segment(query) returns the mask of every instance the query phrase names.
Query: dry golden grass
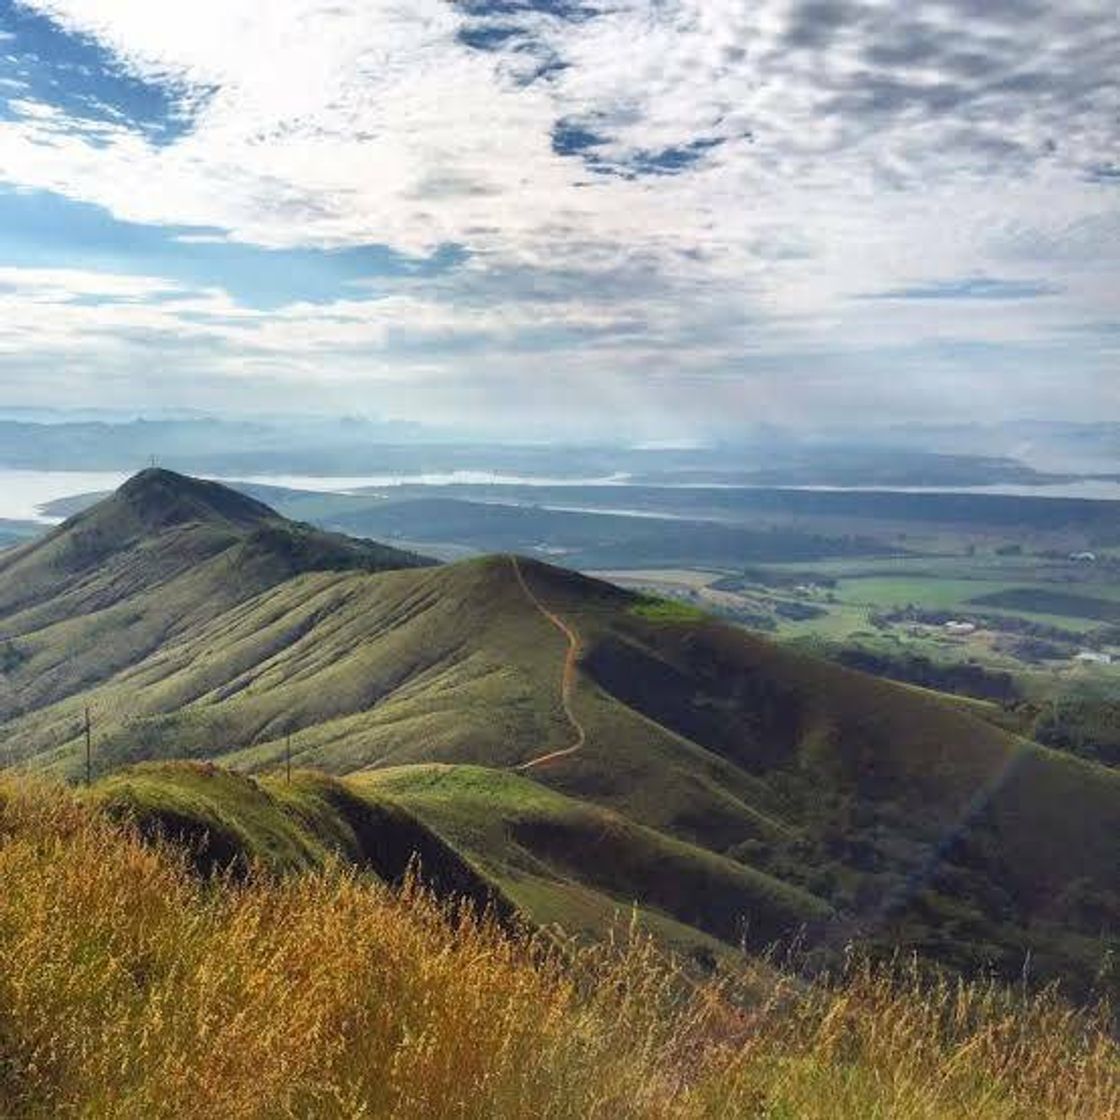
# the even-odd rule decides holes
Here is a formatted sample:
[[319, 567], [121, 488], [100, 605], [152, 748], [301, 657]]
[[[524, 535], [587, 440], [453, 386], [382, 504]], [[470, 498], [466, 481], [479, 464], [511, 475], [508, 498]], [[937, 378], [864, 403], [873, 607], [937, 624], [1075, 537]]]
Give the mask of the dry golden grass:
[[0, 778], [0, 1115], [5, 1117], [268, 1118], [276, 1117], [475, 1118], [845, 1118], [1101, 1118], [1120, 1115], [1118, 1056], [1102, 1016], [1070, 1009], [1053, 994], [1024, 998], [993, 985], [954, 983], [854, 966], [841, 981], [805, 986], [758, 972], [694, 988], [646, 942], [623, 937], [618, 945], [561, 948], [531, 934], [509, 937], [489, 922], [443, 908], [414, 887], [397, 893], [338, 868], [281, 880], [199, 882], [172, 850], [152, 848], [66, 791], [24, 779]]

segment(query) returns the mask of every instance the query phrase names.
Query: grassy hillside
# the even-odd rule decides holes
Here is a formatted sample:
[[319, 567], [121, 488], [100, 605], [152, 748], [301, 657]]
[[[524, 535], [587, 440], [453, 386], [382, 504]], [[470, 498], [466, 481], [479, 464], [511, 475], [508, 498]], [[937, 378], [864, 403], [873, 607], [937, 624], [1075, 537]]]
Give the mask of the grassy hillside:
[[0, 550], [4, 549], [38, 535], [41, 531], [41, 526], [36, 523], [16, 520], [0, 519]]
[[284, 520], [261, 503], [216, 484], [197, 481], [160, 470], [148, 470], [134, 477], [110, 498], [73, 517], [45, 537], [0, 554], [0, 637], [19, 654], [19, 661], [0, 681], [0, 721], [74, 694], [137, 664], [178, 634], [190, 631], [302, 571], [413, 568], [430, 563], [417, 556]]
[[339, 780], [319, 773], [298, 771], [288, 780], [260, 780], [209, 764], [148, 764], [118, 772], [94, 786], [91, 800], [116, 819], [135, 824], [145, 836], [170, 840], [186, 850], [195, 866], [203, 872], [233, 870], [242, 875], [259, 866], [276, 875], [320, 869], [339, 859], [388, 883], [401, 884], [411, 869], [421, 870], [424, 881], [443, 897], [467, 898], [508, 918], [513, 912], [495, 885], [400, 804], [365, 796]]
[[[622, 934], [613, 947], [580, 947], [513, 933], [437, 903], [410, 884], [395, 892], [371, 876], [327, 869], [286, 876], [202, 881], [175, 847], [152, 845], [71, 793], [25, 779], [0, 778], [0, 1114], [30, 1120], [101, 1117], [270, 1119], [277, 1116], [384, 1117], [399, 1120], [534, 1120], [538, 1118], [666, 1120], [759, 1116], [838, 1120], [885, 1116], [935, 1120], [981, 1115], [995, 1120], [1104, 1119], [1120, 1110], [1120, 1057], [1101, 1016], [984, 982], [962, 984], [857, 967], [812, 985], [749, 970], [692, 983], [646, 942]], [[257, 794], [224, 777], [222, 794], [255, 815]]]
[[[240, 876], [257, 866], [279, 875], [322, 869], [337, 860], [397, 885], [413, 870], [440, 898], [467, 898], [507, 920], [517, 914], [539, 928], [559, 928], [601, 939], [615, 926], [634, 920], [672, 947], [705, 960], [730, 956], [729, 944], [744, 939], [761, 950], [791, 927], [825, 919], [829, 911], [816, 899], [708, 853], [631, 824], [623, 818], [559, 795], [523, 776], [476, 767], [420, 766], [393, 769], [341, 779], [310, 771], [252, 777], [206, 763], [150, 763], [120, 771], [94, 785], [89, 799], [115, 819], [135, 824], [143, 836], [170, 840], [187, 851], [194, 866], [205, 873], [232, 869]], [[573, 868], [581, 853], [595, 858], [595, 874], [580, 876]], [[708, 891], [716, 892], [718, 907], [711, 906]]]
[[[831, 915], [829, 908], [816, 898], [722, 856], [634, 823], [621, 814], [559, 794], [519, 774], [479, 767], [430, 765], [392, 768], [356, 775], [347, 781], [352, 789], [402, 806], [427, 823], [474, 861], [517, 907], [543, 923], [552, 919], [572, 928], [572, 884], [578, 883], [596, 914], [603, 912], [602, 900], [611, 902], [608, 912], [640, 904], [646, 910], [733, 944], [744, 943], [761, 951], [796, 929], [824, 924]], [[601, 933], [601, 922], [592, 922], [589, 929]], [[564, 889], [558, 905], [555, 897], [558, 886]]]
[[[0, 684], [8, 717], [0, 728], [8, 758], [74, 777], [81, 773], [84, 706], [93, 708], [97, 773], [153, 758], [217, 759], [248, 772], [273, 770], [290, 749], [298, 765], [356, 777], [345, 788], [407, 812], [530, 913], [589, 928], [636, 900], [677, 936], [757, 944], [807, 933], [823, 957], [836, 956], [847, 941], [915, 949], [964, 969], [1020, 975], [1026, 959], [1038, 978], [1061, 976], [1079, 994], [1116, 979], [1100, 970], [1116, 950], [1120, 918], [1113, 838], [1120, 833], [1120, 773], [1028, 744], [960, 704], [786, 650], [730, 626], [544, 564], [498, 556], [434, 568], [361, 542], [336, 541], [277, 519], [247, 498], [224, 501], [187, 486], [185, 521], [147, 527], [144, 510], [97, 506], [79, 517], [123, 522], [113, 555], [53, 584], [33, 549], [19, 559], [40, 582], [0, 570], [0, 600], [34, 586], [34, 604], [0, 608], [0, 634], [14, 650]], [[202, 553], [189, 567], [170, 543], [182, 536]], [[564, 684], [570, 634], [576, 637], [576, 671]], [[43, 546], [63, 550], [74, 523]]]

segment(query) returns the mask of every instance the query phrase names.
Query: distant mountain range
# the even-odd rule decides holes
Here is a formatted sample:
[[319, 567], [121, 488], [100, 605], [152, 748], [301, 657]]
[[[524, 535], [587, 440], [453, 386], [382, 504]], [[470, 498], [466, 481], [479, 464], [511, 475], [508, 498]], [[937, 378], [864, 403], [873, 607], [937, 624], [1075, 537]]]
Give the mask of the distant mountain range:
[[1046, 424], [806, 431], [761, 427], [743, 431], [735, 441], [589, 444], [576, 438], [529, 443], [458, 434], [403, 422], [337, 418], [270, 417], [251, 420], [197, 416], [136, 417], [0, 411], [0, 469], [127, 471], [152, 462], [178, 470], [230, 477], [303, 474], [321, 476], [446, 474], [457, 471], [486, 472], [537, 479], [624, 476], [640, 484], [912, 486], [941, 487], [1007, 484], [1041, 486], [1084, 476], [1115, 476], [1120, 462], [1118, 426]]
[[290, 522], [259, 501], [224, 487], [153, 468], [43, 537], [0, 554], [0, 760], [78, 778], [84, 773], [84, 712], [92, 713], [94, 771], [114, 800], [227, 839], [229, 852], [259, 833], [291, 838], [294, 829], [343, 834], [308, 809], [232, 796], [240, 779], [175, 766], [131, 767], [187, 757], [255, 773], [292, 764], [343, 778], [338, 797], [358, 798], [404, 846], [425, 846], [441, 866], [533, 920], [596, 933], [633, 904], [660, 936], [699, 955], [802, 939], [809, 954], [825, 960], [854, 938], [881, 948], [911, 948], [961, 969], [1062, 978], [1078, 994], [1109, 980], [1099, 969], [1120, 946], [1116, 839], [1120, 834], [1120, 773], [1014, 738], [959, 701], [873, 678], [785, 649], [678, 605], [651, 600], [549, 565], [500, 555], [443, 566], [416, 554]]

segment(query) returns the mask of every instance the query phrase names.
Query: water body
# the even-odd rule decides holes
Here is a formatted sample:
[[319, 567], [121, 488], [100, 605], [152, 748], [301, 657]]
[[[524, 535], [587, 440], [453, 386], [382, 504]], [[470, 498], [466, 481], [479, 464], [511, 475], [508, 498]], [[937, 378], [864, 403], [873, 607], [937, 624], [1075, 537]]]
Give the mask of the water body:
[[51, 519], [44, 518], [39, 510], [42, 505], [55, 500], [76, 495], [111, 490], [121, 485], [130, 475], [126, 472], [45, 471], [0, 469], [0, 520], [33, 521], [51, 523]]
[[[1082, 479], [1064, 483], [1038, 485], [1010, 484], [995, 484], [972, 486], [954, 486], [922, 487], [918, 486], [898, 487], [876, 485], [842, 486], [816, 485], [758, 487], [762, 489], [789, 489], [816, 492], [858, 492], [931, 493], [951, 493], [1041, 498], [1080, 499], [1115, 501], [1120, 500], [1120, 481], [1092, 479]], [[744, 487], [728, 487], [734, 489], [739, 489]]]
[[[447, 486], [464, 485], [572, 486], [623, 485], [630, 476], [623, 474], [597, 477], [567, 478], [510, 475], [493, 472], [460, 470], [455, 472], [333, 477], [298, 475], [246, 475], [233, 479], [214, 475], [215, 481], [252, 483], [294, 490], [347, 494], [410, 485]], [[44, 471], [0, 468], [0, 520], [35, 521], [47, 524], [55, 523], [60, 519], [44, 517], [41, 507], [49, 502], [81, 494], [98, 493], [114, 490], [130, 477], [130, 472]]]
[[477, 470], [456, 470], [448, 472], [435, 472], [410, 474], [328, 477], [301, 475], [245, 475], [237, 477], [239, 481], [298, 490], [339, 493], [357, 493], [400, 486], [425, 486], [442, 487], [458, 485], [489, 486], [540, 486], [544, 487], [571, 486], [576, 487], [629, 484], [632, 476], [625, 473], [594, 477], [559, 477], [527, 476]]
[[[624, 473], [606, 476], [560, 478], [503, 474], [496, 472], [461, 470], [452, 472], [334, 477], [295, 475], [244, 475], [238, 480], [296, 490], [338, 493], [358, 493], [401, 486], [503, 486], [582, 487], [605, 486], [624, 489], [632, 480]], [[125, 482], [130, 472], [52, 471], [0, 469], [0, 520], [37, 521], [48, 525], [58, 520], [45, 517], [40, 508], [48, 502], [74, 495], [110, 491]], [[846, 492], [963, 493], [1029, 497], [1072, 498], [1120, 501], [1120, 481], [1083, 480], [1045, 486], [999, 485], [967, 487], [797, 486], [764, 488]], [[651, 517], [665, 516], [652, 511], [630, 510], [622, 506], [608, 512]], [[740, 486], [714, 486], [710, 489], [753, 489]], [[574, 505], [556, 507], [575, 511], [583, 508]], [[668, 488], [693, 489], [690, 483]], [[607, 512], [600, 508], [587, 512]]]

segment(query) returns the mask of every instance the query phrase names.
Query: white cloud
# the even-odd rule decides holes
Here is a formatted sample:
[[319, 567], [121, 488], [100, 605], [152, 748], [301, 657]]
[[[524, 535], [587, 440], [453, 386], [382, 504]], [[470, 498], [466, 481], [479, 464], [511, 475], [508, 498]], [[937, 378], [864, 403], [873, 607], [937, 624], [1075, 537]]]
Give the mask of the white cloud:
[[0, 292], [7, 290], [19, 293], [22, 297], [51, 302], [67, 302], [84, 296], [101, 297], [110, 300], [142, 300], [177, 290], [177, 285], [155, 278], [127, 274], [123, 275], [74, 269], [54, 269], [0, 266]]
[[[1091, 180], [1118, 140], [1117, 30], [1113, 13], [1096, 0], [1069, 0], [1061, 5], [944, 0], [918, 6], [883, 0], [610, 0], [598, 17], [569, 20], [532, 10], [472, 19], [466, 7], [430, 0], [198, 0], [186, 6], [135, 0], [38, 0], [34, 7], [105, 46], [131, 74], [181, 90], [191, 121], [183, 135], [162, 146], [128, 123], [80, 122], [26, 97], [0, 128], [0, 179], [97, 204], [132, 222], [217, 227], [234, 239], [264, 246], [334, 247], [375, 242], [423, 253], [446, 241], [466, 245], [475, 256], [459, 276], [436, 283], [405, 285], [391, 300], [350, 299], [326, 309], [299, 305], [265, 319], [212, 292], [196, 307], [71, 308], [118, 324], [123, 337], [140, 329], [211, 339], [234, 365], [273, 356], [323, 378], [329, 367], [359, 379], [371, 366], [451, 370], [450, 357], [417, 359], [414, 350], [468, 338], [515, 376], [527, 337], [550, 354], [559, 378], [593, 370], [595, 362], [640, 368], [653, 354], [686, 377], [701, 368], [742, 382], [742, 358], [788, 359], [946, 342], [1036, 346], [1076, 326], [1116, 318], [1120, 287], [1117, 239], [1118, 191]], [[1044, 277], [1060, 294], [1031, 301], [884, 304], [867, 294], [976, 276], [1029, 282]], [[595, 166], [552, 149], [559, 123], [596, 135]], [[583, 277], [583, 294], [537, 299], [534, 292], [564, 271]], [[712, 145], [678, 174], [628, 174], [686, 154], [698, 140]], [[481, 30], [509, 34], [503, 48], [480, 51], [462, 40]]]

